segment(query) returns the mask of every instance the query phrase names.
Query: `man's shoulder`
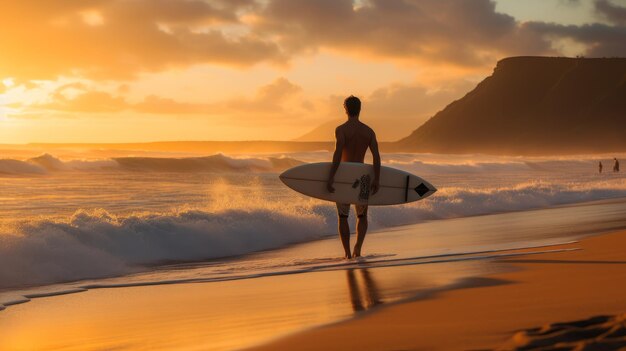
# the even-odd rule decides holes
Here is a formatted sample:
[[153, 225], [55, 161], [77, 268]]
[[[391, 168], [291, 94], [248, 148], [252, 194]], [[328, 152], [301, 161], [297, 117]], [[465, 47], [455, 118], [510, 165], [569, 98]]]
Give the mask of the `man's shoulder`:
[[343, 123], [339, 125], [334, 129], [337, 131], [341, 131], [345, 129], [346, 129], [347, 126], [347, 122]]
[[369, 132], [373, 134], [375, 134], [374, 130], [368, 125], [364, 123], [361, 122], [364, 128]]
[[338, 139], [345, 134], [345, 123], [340, 125], [335, 128], [335, 135], [337, 139]]

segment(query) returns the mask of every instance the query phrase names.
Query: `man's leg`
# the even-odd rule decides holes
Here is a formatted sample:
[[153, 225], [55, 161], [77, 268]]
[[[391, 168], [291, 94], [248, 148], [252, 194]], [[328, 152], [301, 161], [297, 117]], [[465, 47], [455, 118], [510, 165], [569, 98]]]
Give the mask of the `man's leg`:
[[361, 249], [367, 232], [368, 226], [367, 212], [368, 208], [367, 205], [363, 206], [364, 205], [356, 205], [357, 221], [357, 238], [355, 246], [353, 252], [353, 257], [361, 257]]
[[337, 204], [338, 218], [338, 229], [342, 244], [344, 249], [345, 257], [347, 259], [351, 258], [350, 247], [350, 230], [348, 221], [348, 217], [350, 208], [349, 204]]

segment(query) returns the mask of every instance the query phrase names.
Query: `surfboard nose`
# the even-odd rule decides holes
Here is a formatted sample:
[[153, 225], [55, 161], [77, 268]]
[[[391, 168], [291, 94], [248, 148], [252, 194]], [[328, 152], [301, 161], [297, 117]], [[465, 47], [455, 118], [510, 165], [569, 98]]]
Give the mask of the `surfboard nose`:
[[438, 189], [430, 183], [424, 180], [422, 184], [424, 184], [426, 189], [428, 190], [424, 191], [423, 196], [421, 193], [420, 195], [422, 198], [427, 197], [433, 195], [436, 191], [437, 193]]
[[281, 182], [286, 185], [289, 186], [289, 185], [286, 180], [288, 178], [288, 174], [289, 170], [286, 171], [282, 173], [278, 176]]
[[285, 184], [288, 185], [287, 183], [287, 179], [292, 178], [297, 171], [298, 169], [298, 167], [294, 167], [284, 171], [278, 176], [281, 181]]

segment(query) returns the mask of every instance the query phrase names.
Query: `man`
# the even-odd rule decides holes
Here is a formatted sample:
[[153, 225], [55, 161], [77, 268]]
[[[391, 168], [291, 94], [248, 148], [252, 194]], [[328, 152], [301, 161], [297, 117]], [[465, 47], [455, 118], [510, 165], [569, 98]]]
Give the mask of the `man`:
[[614, 172], [618, 172], [620, 171], [619, 166], [619, 161], [616, 159], [618, 158], [614, 158], [615, 163], [614, 164], [613, 170]]
[[[381, 161], [376, 136], [373, 130], [359, 120], [361, 102], [357, 97], [351, 96], [344, 100], [344, 108], [349, 120], [336, 128], [336, 148], [333, 157], [333, 161], [327, 184], [328, 191], [332, 193], [336, 190], [333, 188], [334, 178], [341, 161], [363, 163], [368, 147], [371, 151], [373, 156], [374, 170], [374, 179], [371, 186], [372, 195], [378, 192]], [[350, 209], [350, 204], [337, 203], [337, 209], [339, 220], [338, 229], [345, 254], [345, 258], [361, 257], [361, 250], [368, 226], [367, 213], [368, 205], [355, 205], [357, 220], [357, 240], [352, 255], [350, 251], [350, 230], [348, 220]]]

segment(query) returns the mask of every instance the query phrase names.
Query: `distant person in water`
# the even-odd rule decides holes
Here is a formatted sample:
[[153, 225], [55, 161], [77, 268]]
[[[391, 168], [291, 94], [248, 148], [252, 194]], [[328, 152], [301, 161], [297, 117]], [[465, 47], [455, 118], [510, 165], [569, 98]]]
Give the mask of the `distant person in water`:
[[618, 172], [620, 171], [619, 166], [619, 162], [615, 157], [614, 159], [615, 163], [614, 164], [613, 170], [614, 172]]
[[[341, 161], [363, 163], [368, 147], [373, 155], [374, 171], [375, 176], [371, 186], [373, 196], [379, 189], [379, 179], [381, 162], [376, 135], [370, 127], [360, 121], [361, 102], [357, 97], [351, 96], [344, 100], [344, 107], [348, 120], [336, 128], [335, 132], [336, 140], [336, 147], [334, 152], [332, 165], [327, 184], [328, 191], [332, 193], [336, 190], [333, 186], [335, 176]], [[368, 227], [367, 213], [368, 205], [354, 205], [357, 217], [357, 241], [351, 254], [350, 249], [350, 230], [348, 220], [350, 209], [350, 204], [336, 203], [339, 221], [338, 228], [345, 254], [345, 258], [360, 257], [362, 247]]]
[[601, 161], [599, 163], [598, 169], [599, 167], [599, 173], [602, 173], [603, 167], [603, 165]]

